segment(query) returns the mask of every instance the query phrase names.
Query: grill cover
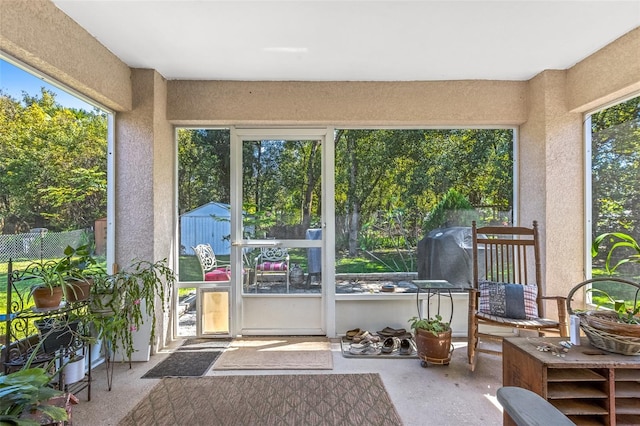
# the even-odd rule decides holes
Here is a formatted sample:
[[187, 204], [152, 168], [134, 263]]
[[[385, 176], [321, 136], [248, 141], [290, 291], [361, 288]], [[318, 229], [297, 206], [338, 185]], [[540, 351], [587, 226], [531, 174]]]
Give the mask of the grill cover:
[[433, 230], [417, 244], [417, 257], [418, 279], [429, 280], [444, 280], [462, 288], [471, 288], [473, 280], [472, 259], [472, 234], [471, 227], [452, 227]]

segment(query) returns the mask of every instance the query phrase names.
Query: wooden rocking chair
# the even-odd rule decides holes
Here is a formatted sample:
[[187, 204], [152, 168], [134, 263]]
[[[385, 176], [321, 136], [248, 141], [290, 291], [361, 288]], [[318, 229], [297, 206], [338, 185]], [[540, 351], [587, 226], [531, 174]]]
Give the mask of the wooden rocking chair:
[[[473, 287], [469, 292], [468, 361], [473, 372], [477, 361], [477, 353], [482, 352], [501, 355], [500, 351], [479, 347], [479, 340], [488, 340], [501, 342], [503, 335], [479, 331], [480, 326], [503, 327], [536, 331], [540, 337], [545, 331], [554, 330], [564, 337], [568, 335], [566, 297], [543, 295], [544, 288], [542, 284], [539, 250], [538, 225], [534, 220], [532, 228], [520, 227], [485, 227], [477, 228], [474, 220], [472, 227], [473, 251]], [[555, 320], [544, 318], [544, 300], [556, 300], [559, 319]]]

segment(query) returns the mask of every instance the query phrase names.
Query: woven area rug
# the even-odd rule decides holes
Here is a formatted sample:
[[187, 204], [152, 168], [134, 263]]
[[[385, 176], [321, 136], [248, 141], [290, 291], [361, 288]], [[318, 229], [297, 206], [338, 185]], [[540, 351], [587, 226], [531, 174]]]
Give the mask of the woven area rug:
[[122, 426], [211, 425], [402, 425], [401, 420], [378, 374], [343, 374], [218, 376], [211, 376], [195, 378], [164, 378], [151, 391], [118, 425]]
[[229, 346], [213, 365], [213, 370], [300, 370], [333, 369], [333, 358], [329, 339], [322, 337], [254, 337], [234, 339]]

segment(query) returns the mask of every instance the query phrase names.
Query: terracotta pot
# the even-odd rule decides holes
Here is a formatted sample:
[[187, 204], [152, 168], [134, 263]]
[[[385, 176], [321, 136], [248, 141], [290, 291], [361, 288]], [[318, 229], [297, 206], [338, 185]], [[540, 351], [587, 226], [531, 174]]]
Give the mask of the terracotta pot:
[[93, 285], [93, 279], [88, 279], [84, 280], [65, 281], [66, 289], [66, 297], [67, 301], [72, 303], [75, 302], [87, 300], [89, 298], [90, 294], [91, 285]]
[[61, 303], [63, 295], [63, 290], [61, 286], [58, 286], [51, 288], [44, 286], [40, 287], [37, 287], [32, 290], [32, 295], [36, 308], [43, 309], [54, 309], [59, 307]]
[[452, 332], [451, 328], [447, 331], [439, 333], [435, 335], [430, 331], [420, 329], [416, 329], [415, 338], [417, 350], [419, 358], [424, 360], [443, 361], [450, 359]]

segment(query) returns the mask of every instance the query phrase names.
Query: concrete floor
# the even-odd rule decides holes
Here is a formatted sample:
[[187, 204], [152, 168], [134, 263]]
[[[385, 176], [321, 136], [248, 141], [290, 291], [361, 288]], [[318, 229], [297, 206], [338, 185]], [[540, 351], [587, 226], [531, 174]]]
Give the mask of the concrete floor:
[[[208, 375], [281, 374], [379, 373], [388, 392], [405, 426], [454, 425], [502, 425], [502, 410], [496, 399], [496, 392], [502, 382], [502, 358], [481, 353], [474, 373], [469, 370], [466, 360], [466, 341], [454, 341], [455, 348], [449, 366], [433, 365], [423, 369], [419, 359], [356, 359], [343, 357], [337, 340], [332, 343], [334, 367], [332, 371], [314, 370], [209, 371]], [[133, 363], [132, 370], [127, 363], [116, 363], [112, 391], [107, 391], [106, 372], [103, 364], [93, 369], [92, 398], [88, 402], [86, 390], [79, 393], [80, 403], [73, 407], [73, 426], [116, 425], [151, 389], [160, 379], [140, 379], [144, 373], [168, 356], [174, 348], [168, 348], [151, 357], [149, 362]], [[179, 346], [183, 342], [178, 339], [172, 347]], [[368, 407], [353, 407], [364, 410]]]

